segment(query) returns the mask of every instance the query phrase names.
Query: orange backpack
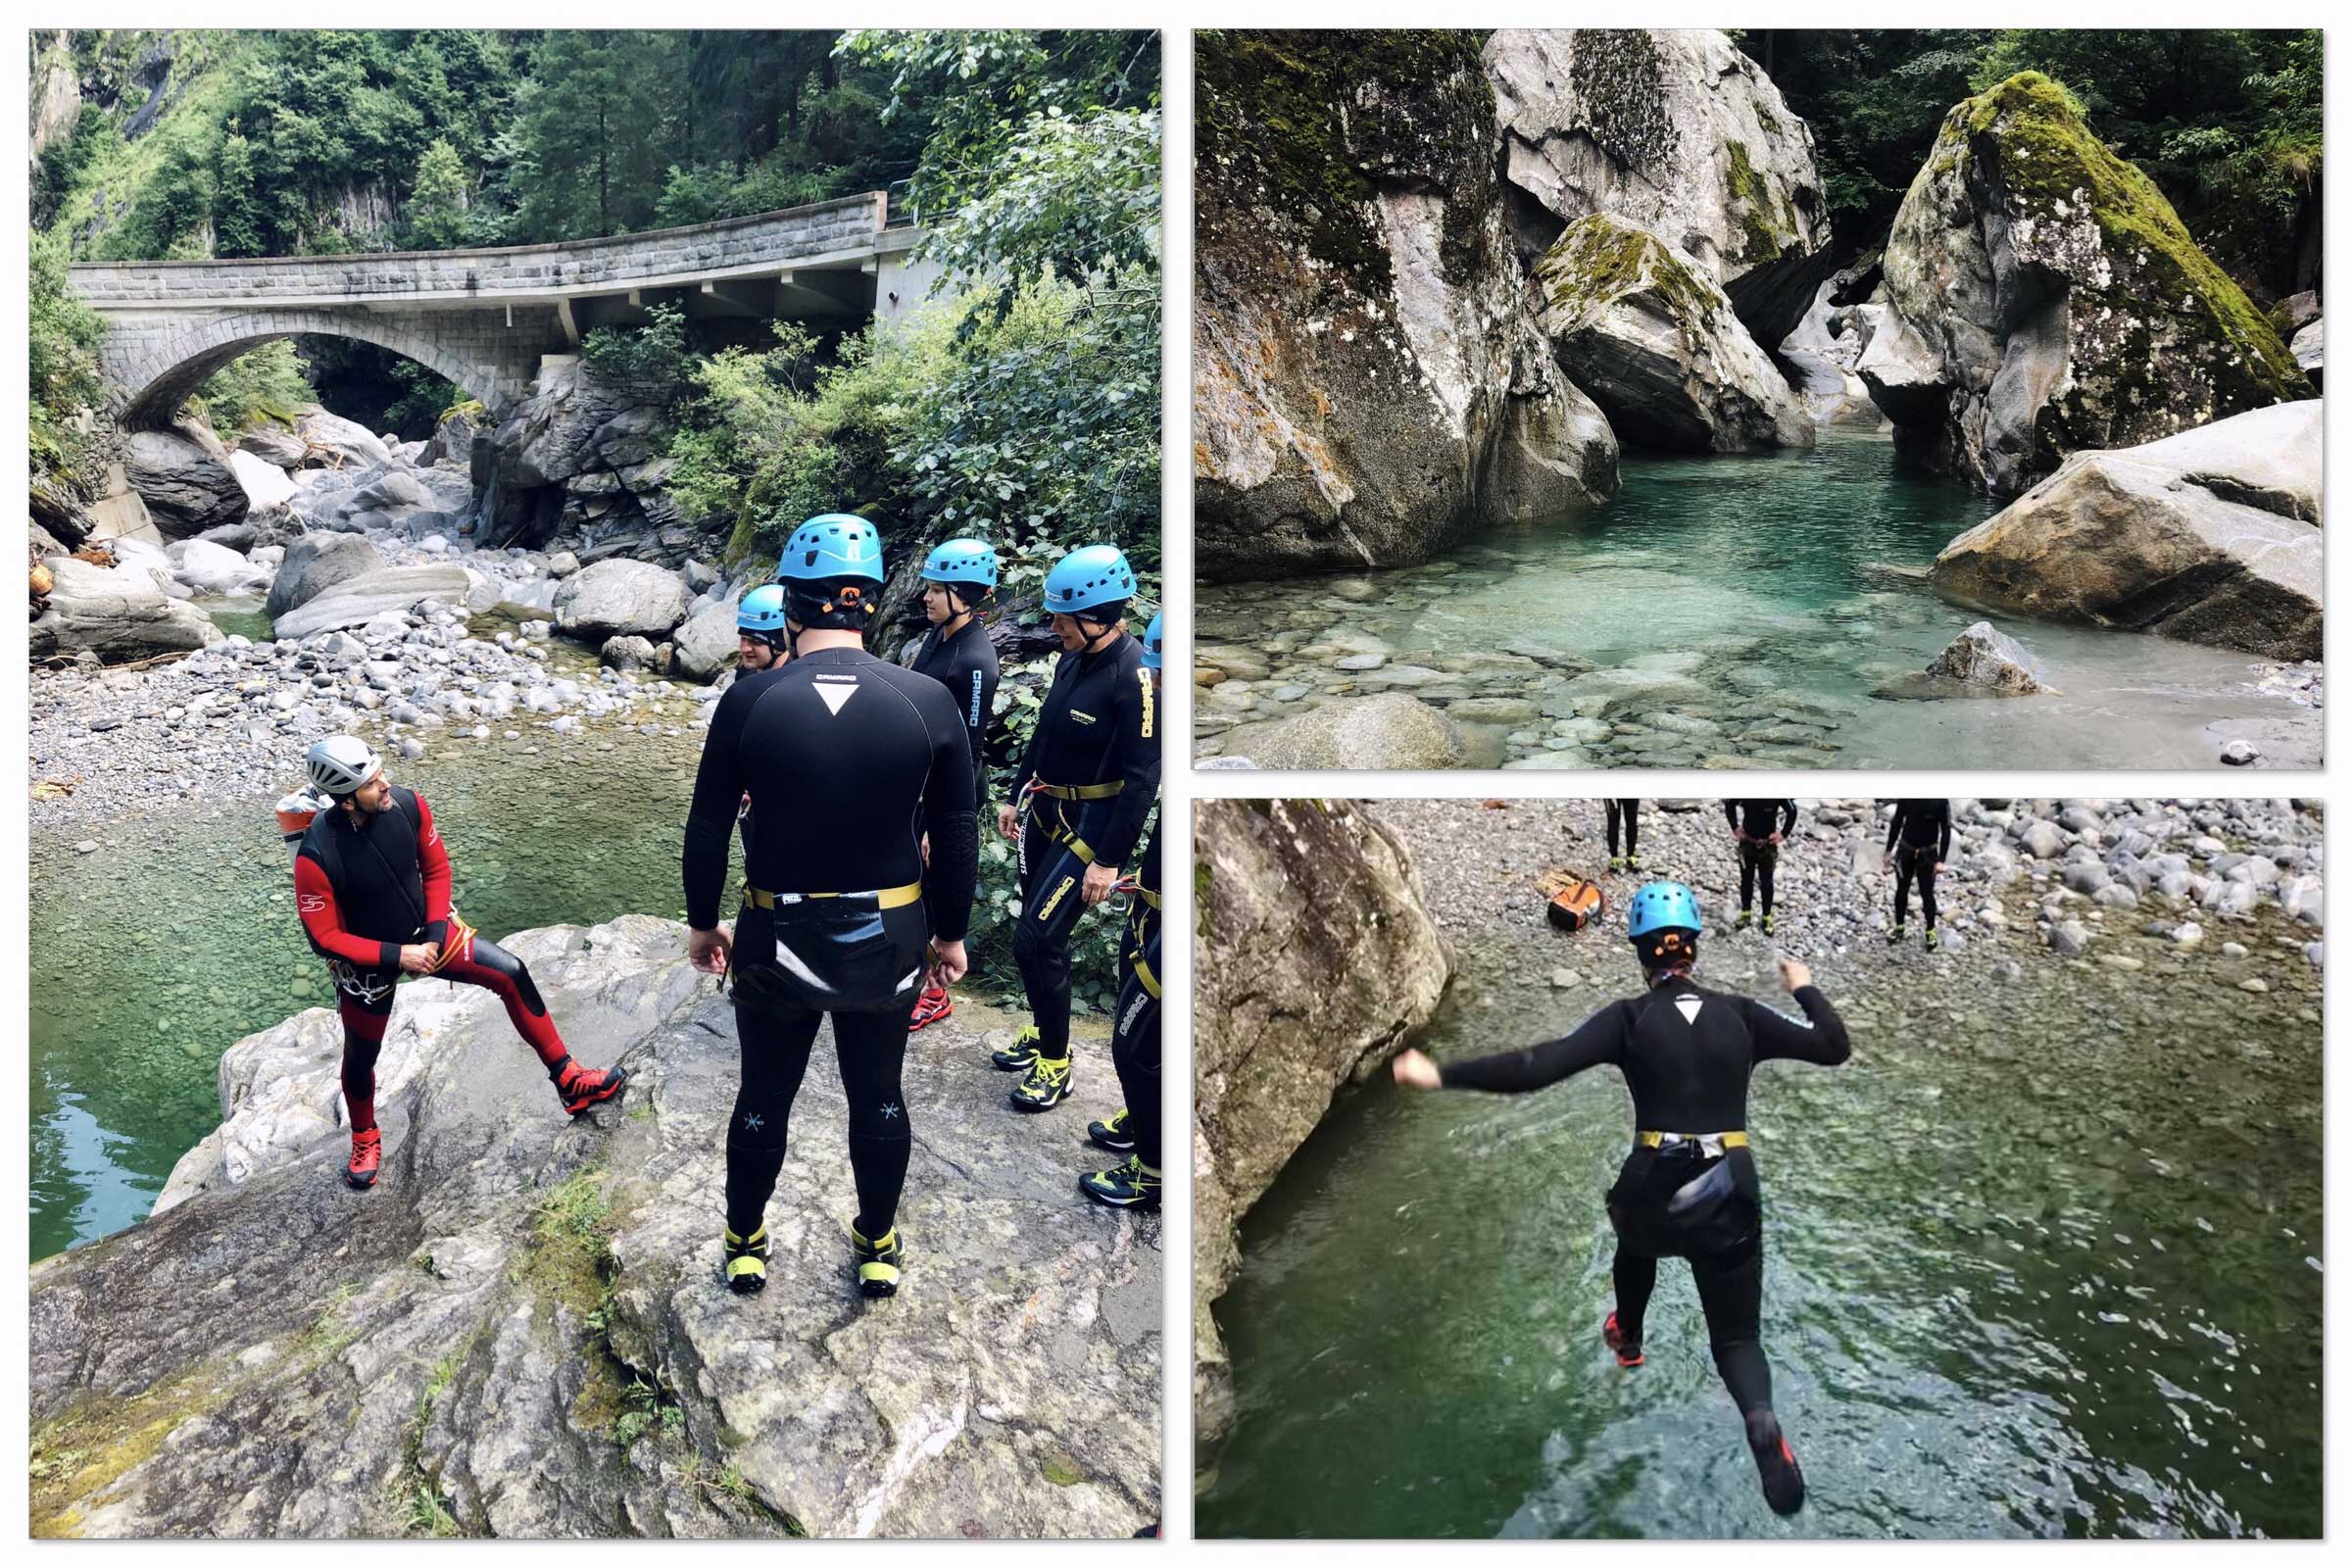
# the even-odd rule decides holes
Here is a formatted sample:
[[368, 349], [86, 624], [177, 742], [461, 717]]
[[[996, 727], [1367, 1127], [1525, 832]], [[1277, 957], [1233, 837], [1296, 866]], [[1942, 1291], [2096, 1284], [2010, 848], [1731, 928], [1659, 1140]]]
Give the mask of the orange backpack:
[[1602, 890], [1591, 880], [1572, 877], [1549, 899], [1546, 914], [1553, 925], [1570, 932], [1578, 931], [1594, 922], [1605, 912], [1606, 903]]

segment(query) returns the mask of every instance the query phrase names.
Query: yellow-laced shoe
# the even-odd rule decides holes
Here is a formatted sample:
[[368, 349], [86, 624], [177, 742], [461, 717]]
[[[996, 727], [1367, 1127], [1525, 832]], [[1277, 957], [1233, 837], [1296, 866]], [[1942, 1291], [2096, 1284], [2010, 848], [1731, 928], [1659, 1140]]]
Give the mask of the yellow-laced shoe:
[[1129, 1110], [1123, 1106], [1115, 1115], [1106, 1120], [1090, 1122], [1087, 1130], [1090, 1141], [1106, 1151], [1116, 1153], [1130, 1153], [1136, 1147], [1136, 1138], [1131, 1128]]
[[861, 1294], [871, 1298], [894, 1296], [900, 1284], [905, 1249], [895, 1227], [876, 1240], [868, 1242], [852, 1223], [851, 1230], [857, 1276]]
[[1028, 1072], [1039, 1058], [1040, 1031], [1032, 1024], [1023, 1027], [1016, 1036], [1012, 1047], [993, 1053], [991, 1058], [994, 1065], [1004, 1071]]
[[740, 1237], [722, 1225], [722, 1278], [733, 1293], [749, 1295], [763, 1289], [770, 1250], [768, 1238], [763, 1224], [747, 1237]]
[[1038, 1056], [1027, 1077], [1008, 1095], [1013, 1107], [1026, 1112], [1041, 1112], [1052, 1109], [1068, 1096], [1073, 1072], [1073, 1059], [1067, 1055], [1057, 1059]]
[[1161, 1173], [1158, 1169], [1143, 1164], [1139, 1155], [1131, 1154], [1124, 1164], [1081, 1176], [1077, 1183], [1084, 1196], [1106, 1207], [1157, 1209], [1160, 1205]]

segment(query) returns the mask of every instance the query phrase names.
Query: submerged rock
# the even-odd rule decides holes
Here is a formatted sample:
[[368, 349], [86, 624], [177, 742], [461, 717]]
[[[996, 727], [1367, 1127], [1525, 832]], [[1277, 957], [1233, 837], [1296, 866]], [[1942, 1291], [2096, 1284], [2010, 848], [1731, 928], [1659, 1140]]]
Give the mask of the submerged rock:
[[1936, 559], [1930, 578], [1937, 589], [1973, 604], [2168, 635], [2286, 660], [2319, 659], [2323, 650], [2322, 403], [2307, 400], [2259, 410], [2131, 449], [2073, 454], [2058, 470], [1995, 515], [1953, 540]]
[[1211, 1309], [1241, 1269], [1237, 1225], [1325, 1115], [1339, 1088], [1374, 1072], [1433, 1016], [1452, 973], [1452, 957], [1427, 906], [1418, 871], [1397, 836], [1352, 802], [1209, 801], [1200, 807], [1194, 1059], [1194, 1292], [1196, 1440], [1214, 1444], [1233, 1420], [1230, 1368]]
[[1993, 628], [1989, 622], [1980, 621], [1965, 629], [1927, 668], [1926, 674], [2005, 696], [2029, 695], [2042, 690], [2038, 663], [2021, 642]]
[[[1085, 1155], [1007, 1112], [979, 1029], [999, 1017], [973, 1002], [910, 1042], [907, 1083], [915, 1145], [900, 1219], [911, 1247], [903, 1292], [888, 1302], [861, 1302], [849, 1273], [848, 1219], [855, 1210], [842, 1100], [820, 1071], [794, 1104], [792, 1152], [767, 1216], [775, 1252], [764, 1293], [736, 1298], [717, 1279], [723, 1145], [739, 1069], [731, 1009], [685, 961], [683, 926], [635, 915], [501, 939], [527, 963], [580, 1058], [631, 1070], [622, 1099], [574, 1121], [561, 1114], [545, 1075], [487, 993], [422, 982], [405, 987], [377, 1072], [387, 1163], [374, 1190], [342, 1187], [333, 1013], [316, 1008], [233, 1047], [220, 1065], [224, 1126], [186, 1157], [146, 1224], [34, 1266], [29, 1298], [34, 1440], [60, 1460], [34, 1486], [34, 1533], [96, 1536], [869, 1536], [1125, 1537], [1159, 1515], [1160, 1271], [1157, 1218], [1095, 1210], [1072, 1187]], [[1113, 1110], [1117, 1086], [1106, 1073], [1077, 1080], [1077, 1117]]]
[[2270, 323], [2189, 236], [2155, 184], [2100, 143], [2058, 82], [2029, 71], [1954, 107], [1895, 218], [1883, 264], [1896, 332], [1877, 335], [1859, 368], [1912, 455], [2002, 494], [2021, 493], [2076, 450], [2136, 445], [2241, 412], [2309, 396], [2309, 384]]
[[1253, 730], [1247, 744], [1233, 748], [1259, 768], [1313, 770], [1351, 768], [1409, 770], [1452, 769], [1468, 762], [1468, 744], [1458, 725], [1433, 707], [1399, 691], [1375, 696], [1339, 699], [1298, 716]]
[[1625, 440], [1669, 451], [1742, 453], [1813, 445], [1814, 424], [1776, 367], [1747, 334], [1719, 286], [1654, 233], [1606, 215], [1593, 215], [1571, 225], [1538, 264], [1535, 282], [1542, 299], [1541, 325], [1563, 371], [1593, 398]]

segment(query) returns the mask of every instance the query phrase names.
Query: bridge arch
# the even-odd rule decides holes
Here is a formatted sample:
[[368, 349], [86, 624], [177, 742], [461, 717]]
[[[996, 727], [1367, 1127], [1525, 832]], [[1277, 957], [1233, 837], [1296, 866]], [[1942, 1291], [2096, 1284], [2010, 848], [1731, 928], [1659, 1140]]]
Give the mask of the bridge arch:
[[533, 368], [521, 356], [468, 353], [466, 345], [452, 345], [445, 333], [414, 327], [409, 318], [362, 312], [270, 311], [236, 313], [180, 324], [132, 350], [111, 378], [122, 391], [121, 421], [130, 429], [168, 425], [183, 403], [212, 373], [242, 355], [269, 342], [297, 335], [336, 336], [368, 343], [411, 359], [455, 385], [497, 415], [525, 390]]

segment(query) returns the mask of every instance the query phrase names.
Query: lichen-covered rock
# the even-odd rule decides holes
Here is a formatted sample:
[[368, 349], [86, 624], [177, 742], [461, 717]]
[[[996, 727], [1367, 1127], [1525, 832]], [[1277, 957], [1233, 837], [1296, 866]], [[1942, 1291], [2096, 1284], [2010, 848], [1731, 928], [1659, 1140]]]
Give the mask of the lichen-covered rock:
[[1954, 107], [1897, 214], [1883, 264], [1890, 306], [1905, 337], [1876, 339], [1858, 368], [1911, 455], [2003, 495], [2022, 493], [2076, 450], [2134, 446], [2248, 410], [2310, 396], [2309, 383], [2270, 323], [2189, 236], [2162, 193], [2139, 170], [2106, 150], [2056, 82], [2029, 71]]
[[2262, 409], [2134, 448], [2073, 454], [2058, 470], [1994, 516], [1951, 541], [1930, 572], [1935, 587], [1971, 604], [2156, 633], [2293, 661], [2323, 657], [2322, 403], [2315, 399]]
[[1962, 631], [1926, 669], [1927, 676], [1954, 682], [1999, 696], [2027, 696], [2043, 690], [2038, 662], [2021, 643], [1981, 620]]
[[1232, 1418], [1230, 1370], [1211, 1308], [1241, 1269], [1236, 1226], [1324, 1116], [1340, 1087], [1374, 1071], [1430, 1020], [1452, 974], [1452, 957], [1426, 906], [1418, 872], [1401, 840], [1351, 802], [1259, 800], [1203, 802], [1195, 833], [1199, 934], [1195, 967], [1193, 1211], [1196, 1441], [1217, 1442]]
[[[856, 1207], [840, 1091], [813, 1073], [793, 1108], [791, 1152], [767, 1215], [774, 1255], [764, 1293], [733, 1296], [718, 1279], [724, 1149], [740, 1065], [732, 1009], [687, 962], [681, 924], [629, 914], [594, 928], [559, 927], [509, 936], [579, 1059], [630, 1070], [621, 1100], [568, 1119], [495, 998], [475, 988], [408, 984], [377, 1066], [384, 1172], [366, 1194], [344, 1188], [334, 1015], [315, 1008], [232, 1047], [220, 1062], [221, 1128], [181, 1161], [147, 1223], [34, 1265], [28, 1309], [34, 1439], [46, 1456], [30, 1501], [35, 1535], [347, 1538], [430, 1533], [508, 1537], [1126, 1537], [1160, 1516], [1160, 1219], [1100, 1211], [1074, 1190], [1086, 1156], [1008, 1113], [987, 1053], [1013, 1021], [973, 999], [909, 1042], [906, 1081], [914, 1149], [898, 1218], [910, 1243], [904, 1288], [888, 1302], [861, 1301], [851, 1277], [847, 1224]], [[1116, 1109], [1116, 1082], [1105, 1071], [1074, 1083], [1077, 1124]]]
[[1735, 311], [1760, 343], [1777, 343], [1791, 331], [1833, 264], [1828, 218], [1810, 131], [1758, 65], [1716, 29], [1498, 29], [1482, 54], [1494, 88], [1512, 222], [1531, 261], [1549, 249], [1566, 226], [1599, 213], [1658, 234], [1725, 288]]
[[1615, 486], [1615, 443], [1562, 381], [1534, 333], [1529, 296], [1502, 220], [1493, 165], [1494, 106], [1472, 36], [1450, 32], [1226, 32], [1204, 35], [1198, 50], [1197, 269], [1194, 324], [1197, 566], [1205, 578], [1259, 576], [1305, 567], [1391, 565], [1422, 559], [1480, 520], [1541, 514], [1605, 497]]
[[1650, 231], [1597, 213], [1569, 225], [1538, 265], [1534, 281], [1542, 300], [1540, 323], [1564, 373], [1592, 396], [1626, 442], [1671, 451], [1740, 453], [1813, 445], [1814, 423], [1779, 370], [1747, 333], [1715, 281]]
[[298, 416], [295, 431], [305, 444], [303, 466], [342, 468], [349, 466], [377, 467], [392, 463], [391, 454], [379, 438], [361, 424], [315, 407]]

